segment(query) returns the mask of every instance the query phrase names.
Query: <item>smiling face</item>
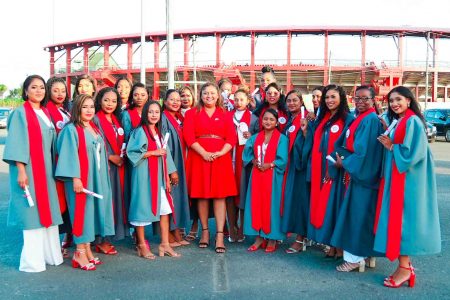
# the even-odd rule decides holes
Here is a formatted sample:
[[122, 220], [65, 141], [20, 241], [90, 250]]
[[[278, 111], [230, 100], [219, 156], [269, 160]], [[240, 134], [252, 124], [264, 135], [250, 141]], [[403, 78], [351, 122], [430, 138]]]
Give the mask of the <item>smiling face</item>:
[[128, 81], [124, 79], [123, 79], [119, 81], [117, 86], [117, 90], [119, 94], [123, 104], [126, 104], [127, 100], [128, 100], [131, 89], [131, 87]]
[[35, 103], [39, 103], [44, 99], [45, 95], [45, 83], [41, 80], [37, 78], [34, 78], [30, 83], [27, 89], [26, 90], [26, 94], [28, 98], [28, 101]]
[[374, 100], [371, 95], [370, 91], [366, 89], [361, 89], [363, 90], [358, 90], [355, 95], [354, 100], [356, 108], [360, 114], [365, 112], [369, 109], [374, 106]]
[[267, 90], [266, 95], [266, 101], [271, 105], [276, 105], [278, 102], [280, 98], [280, 92], [276, 89], [277, 88], [271, 87]]
[[312, 93], [312, 100], [313, 106], [315, 109], [319, 108], [320, 104], [320, 101], [322, 96], [322, 92], [319, 90], [314, 90]]
[[84, 94], [88, 95], [93, 96], [94, 92], [94, 87], [92, 83], [89, 79], [81, 79], [78, 86], [78, 90], [77, 88], [79, 94]]
[[154, 125], [158, 123], [160, 119], [161, 112], [160, 108], [158, 104], [151, 104], [149, 107], [148, 114], [147, 116], [149, 124]]
[[188, 89], [184, 89], [181, 93], [180, 97], [181, 101], [182, 108], [184, 109], [188, 109], [192, 107], [193, 105], [193, 96], [189, 90]]
[[331, 90], [327, 91], [325, 98], [326, 105], [328, 109], [332, 112], [336, 112], [339, 107], [340, 103], [340, 99], [339, 92], [336, 90]]
[[287, 107], [289, 111], [289, 112], [294, 114], [299, 112], [303, 103], [303, 102], [297, 94], [297, 93], [294, 92], [290, 94], [289, 95], [286, 100]]
[[271, 113], [269, 112], [265, 112], [262, 119], [262, 126], [264, 130], [270, 131], [275, 129], [277, 124], [277, 120], [275, 116]]
[[110, 114], [114, 112], [118, 104], [117, 94], [111, 91], [110, 92], [106, 92], [103, 96], [101, 100], [101, 107], [102, 111], [106, 113], [106, 114]]
[[142, 87], [136, 87], [133, 92], [133, 101], [136, 107], [140, 108], [144, 106], [144, 105], [147, 101], [149, 96], [146, 89]]
[[397, 114], [397, 115], [401, 115], [405, 113], [411, 101], [409, 98], [407, 98], [396, 92], [392, 92], [390, 96], [389, 101], [389, 105], [393, 112]]
[[217, 89], [214, 86], [210, 85], [202, 89], [201, 94], [201, 100], [203, 103], [205, 107], [210, 108], [215, 107], [219, 97]]
[[95, 109], [94, 100], [91, 98], [87, 98], [82, 105], [81, 110], [81, 121], [86, 122], [87, 122], [91, 121], [94, 117], [95, 113]]
[[246, 109], [249, 103], [249, 101], [248, 97], [245, 93], [241, 92], [237, 92], [234, 96], [234, 106], [236, 110], [241, 111]]
[[174, 91], [175, 92], [170, 93], [167, 99], [164, 103], [167, 110], [168, 110], [171, 112], [177, 112], [180, 110], [181, 106], [181, 101], [180, 96], [178, 92]]
[[50, 91], [50, 100], [57, 105], [62, 105], [65, 99], [66, 99], [67, 93], [66, 88], [64, 84], [60, 82], [56, 82], [52, 84]]

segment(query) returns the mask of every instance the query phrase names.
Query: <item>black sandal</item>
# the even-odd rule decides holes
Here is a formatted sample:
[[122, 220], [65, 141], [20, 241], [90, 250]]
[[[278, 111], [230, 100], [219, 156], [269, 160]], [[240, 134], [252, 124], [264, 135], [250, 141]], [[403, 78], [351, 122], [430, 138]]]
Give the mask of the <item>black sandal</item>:
[[[198, 247], [204, 249], [204, 248], [208, 248], [209, 246], [209, 241], [207, 242], [199, 242]], [[205, 228], [201, 230], [203, 231], [201, 232], [209, 230], [209, 228]]]
[[[215, 248], [215, 252], [218, 254], [222, 254], [226, 253], [226, 248], [224, 247], [219, 247], [216, 245]], [[222, 232], [216, 232], [215, 245], [216, 243], [217, 245], [217, 235], [220, 234], [225, 234]]]

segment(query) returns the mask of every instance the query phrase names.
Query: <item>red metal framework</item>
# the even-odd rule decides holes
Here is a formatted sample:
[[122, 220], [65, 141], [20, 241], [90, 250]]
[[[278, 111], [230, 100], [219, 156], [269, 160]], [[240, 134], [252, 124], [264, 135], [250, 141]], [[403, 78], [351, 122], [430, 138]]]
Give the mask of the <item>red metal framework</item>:
[[[431, 80], [431, 96], [434, 102], [441, 94], [446, 100], [448, 93], [448, 86], [450, 82], [450, 61], [439, 65], [437, 58], [439, 39], [449, 39], [450, 29], [371, 27], [329, 27], [325, 28], [307, 27], [291, 27], [273, 28], [239, 28], [188, 30], [179, 30], [174, 33], [174, 40], [182, 40], [183, 63], [176, 68], [177, 76], [184, 81], [192, 80], [193, 66], [189, 59], [191, 37], [205, 38], [210, 37], [215, 38], [215, 61], [208, 64], [198, 62], [196, 69], [204, 80], [217, 80], [223, 77], [230, 77], [234, 83], [246, 83], [252, 91], [257, 84], [257, 76], [264, 64], [270, 64], [276, 72], [278, 81], [287, 90], [293, 87], [309, 90], [312, 86], [328, 84], [331, 76], [331, 81], [344, 86], [350, 94], [357, 85], [370, 83], [376, 87], [379, 94], [383, 95], [395, 85], [404, 84], [414, 89], [417, 96], [424, 91], [424, 65], [406, 64], [404, 58], [404, 37], [425, 37], [429, 31], [432, 42], [432, 56], [429, 69]], [[95, 77], [100, 85], [113, 85], [118, 75], [125, 75], [137, 81], [141, 69], [133, 64], [133, 54], [140, 46], [140, 34], [135, 34], [88, 39], [56, 44], [45, 47], [50, 54], [50, 70], [51, 76], [66, 77], [69, 88], [75, 77], [87, 73]], [[329, 46], [329, 38], [333, 35], [348, 35], [359, 36], [361, 40], [361, 60], [353, 65], [335, 62], [330, 67]], [[292, 59], [292, 44], [293, 36], [302, 34], [324, 36], [323, 61], [313, 63], [303, 62], [295, 63]], [[146, 68], [147, 80], [146, 84], [153, 88], [153, 98], [159, 98], [161, 89], [164, 85], [160, 80], [166, 78], [167, 68], [161, 65], [161, 43], [165, 48], [166, 32], [161, 32], [146, 33], [146, 40], [153, 44], [153, 65]], [[396, 42], [398, 53], [396, 62], [379, 66], [366, 61], [366, 40], [368, 36], [392, 36]], [[259, 63], [255, 58], [257, 36], [286, 36], [287, 50], [283, 63], [270, 62]], [[249, 61], [226, 65], [222, 62], [222, 46], [226, 37], [244, 37], [250, 40]], [[122, 67], [112, 64], [113, 52], [121, 45], [127, 46], [126, 64]], [[92, 67], [92, 50], [97, 47], [93, 54], [103, 47], [103, 63], [101, 67]], [[83, 51], [83, 68], [74, 69], [72, 62], [77, 55]], [[65, 54], [65, 68], [56, 71], [55, 66]], [[60, 56], [55, 59], [56, 52]]]

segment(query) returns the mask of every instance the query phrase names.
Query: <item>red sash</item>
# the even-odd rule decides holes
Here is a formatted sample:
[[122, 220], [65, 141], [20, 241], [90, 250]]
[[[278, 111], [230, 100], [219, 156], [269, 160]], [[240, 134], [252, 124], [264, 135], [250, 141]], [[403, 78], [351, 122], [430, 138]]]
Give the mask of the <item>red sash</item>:
[[301, 126], [300, 120], [301, 122], [300, 114], [293, 119], [291, 126], [294, 126], [294, 130], [291, 132], [289, 132], [289, 127], [288, 130], [289, 146], [288, 155], [288, 159], [286, 171], [284, 175], [282, 187], [282, 196], [280, 210], [280, 215], [283, 216], [284, 210], [285, 190], [286, 182], [289, 170], [290, 158], [290, 154], [295, 141], [299, 130]]
[[[254, 167], [252, 173], [251, 199], [252, 219], [252, 228], [257, 231], [262, 230], [265, 234], [269, 234], [271, 231], [271, 209], [272, 193], [273, 169], [269, 169], [263, 172], [261, 172], [258, 168]], [[274, 130], [265, 154], [263, 163], [272, 163], [275, 159], [279, 140], [281, 135], [278, 130]], [[254, 145], [254, 157], [257, 158], [257, 148], [264, 143], [265, 136], [265, 132], [261, 131], [257, 136]]]
[[[152, 205], [152, 214], [156, 216], [157, 215], [158, 201], [158, 196], [160, 192], [160, 188], [158, 180], [159, 169], [158, 156], [151, 156], [147, 158], [150, 177], [151, 179], [150, 185], [152, 197], [151, 201]], [[153, 151], [158, 149], [158, 147], [155, 139], [147, 126], [144, 126], [143, 129], [147, 137], [148, 142], [148, 146], [147, 151]], [[175, 224], [175, 213], [173, 204], [173, 200], [166, 187], [166, 196], [172, 211], [172, 216]], [[165, 181], [168, 175], [167, 173], [166, 158], [162, 156], [164, 178], [162, 179]], [[157, 132], [160, 144], [162, 145], [162, 141], [159, 137], [158, 129], [155, 127], [156, 132]]]
[[[62, 128], [59, 128], [58, 125], [65, 121], [61, 113], [56, 105], [51, 101], [49, 101], [46, 106], [51, 117], [52, 122], [58, 135]], [[60, 208], [60, 210], [61, 214], [65, 212], [67, 208], [65, 192], [64, 182], [59, 180], [55, 180], [58, 197]], [[56, 161], [54, 162], [57, 162], [58, 158], [57, 154], [56, 156]]]
[[[404, 204], [405, 190], [406, 172], [400, 174], [393, 157], [392, 165], [392, 169], [390, 187], [390, 198], [388, 222], [387, 234], [386, 257], [392, 261], [398, 258], [400, 254], [402, 222]], [[405, 114], [405, 115], [399, 122], [395, 130], [393, 142], [395, 144], [402, 144], [405, 138], [407, 122], [410, 118], [416, 114], [410, 109], [408, 109]], [[381, 207], [382, 196], [377, 198], [381, 200], [377, 205], [376, 219], [375, 224], [377, 225], [378, 223]], [[384, 187], [384, 177], [383, 180], [383, 190], [380, 185], [379, 194], [383, 195]]]
[[[26, 118], [31, 162], [35, 193], [40, 222], [44, 227], [48, 227], [52, 225], [52, 218], [46, 177], [46, 173], [43, 149], [43, 141], [39, 119], [28, 100], [24, 103], [24, 107]], [[44, 112], [51, 119], [47, 111], [43, 106], [41, 108]]]
[[131, 121], [133, 129], [134, 128], [138, 127], [141, 121], [141, 117], [140, 117], [138, 112], [135, 108], [133, 109], [129, 109], [127, 110], [129, 114]]
[[[78, 138], [78, 153], [80, 173], [80, 179], [84, 188], [88, 188], [89, 165], [89, 161], [87, 151], [87, 147], [85, 138], [84, 129], [82, 126], [75, 126], [77, 132]], [[84, 221], [85, 213], [85, 209], [87, 197], [85, 193], [81, 192], [82, 193], [76, 193], [75, 198], [75, 210], [73, 222], [73, 234], [78, 237], [83, 234]], [[95, 131], [100, 134], [97, 128], [93, 122], [90, 122], [90, 124]]]
[[[245, 145], [239, 145], [239, 143], [236, 143], [235, 150], [235, 177], [238, 194], [234, 199], [235, 199], [235, 205], [239, 205], [240, 201], [240, 195], [239, 195], [241, 179], [243, 165], [242, 156]], [[238, 124], [242, 122], [246, 124], [249, 128], [250, 127], [251, 117], [251, 113], [247, 108], [244, 113], [238, 123]], [[234, 119], [235, 110], [231, 112]]]
[[[327, 112], [314, 133], [314, 137], [312, 155], [312, 165], [311, 186], [310, 223], [316, 228], [320, 228], [323, 224], [333, 180], [324, 181], [325, 174], [322, 174], [322, 157], [331, 154], [334, 149], [334, 144], [343, 130], [344, 125], [344, 121], [338, 119], [331, 127], [338, 125], [339, 127], [338, 132], [333, 133], [330, 128], [327, 153], [320, 153], [320, 146], [323, 134], [323, 130], [325, 125], [330, 118], [331, 114]], [[328, 169], [328, 164], [326, 169]]]
[[166, 111], [163, 111], [164, 114], [172, 126], [173, 126], [177, 133], [181, 144], [183, 156], [183, 159], [186, 159], [186, 148], [183, 137], [182, 128], [182, 124], [184, 120], [184, 118], [181, 113], [177, 112], [176, 115], [179, 121], [180, 119], [181, 123], [181, 124], [177, 122], [177, 121], [174, 116], [170, 113]]
[[348, 136], [346, 137], [346, 141], [345, 145], [346, 149], [353, 153], [354, 151], [354, 143], [355, 133], [361, 121], [368, 115], [373, 112], [375, 112], [375, 108], [370, 108], [365, 112], [361, 114], [359, 114], [349, 127], [347, 133], [348, 131]]
[[[122, 135], [118, 134], [117, 135], [111, 123], [107, 119], [105, 114], [101, 109], [97, 114], [98, 119], [106, 140], [111, 147], [115, 155], [121, 155], [122, 144], [124, 143], [124, 135], [122, 130]], [[127, 222], [126, 208], [124, 194], [124, 184], [125, 166], [124, 163], [121, 167], [117, 167], [118, 171], [122, 197], [122, 213], [123, 223], [126, 224]], [[111, 113], [112, 122], [118, 130], [121, 126], [115, 115]]]

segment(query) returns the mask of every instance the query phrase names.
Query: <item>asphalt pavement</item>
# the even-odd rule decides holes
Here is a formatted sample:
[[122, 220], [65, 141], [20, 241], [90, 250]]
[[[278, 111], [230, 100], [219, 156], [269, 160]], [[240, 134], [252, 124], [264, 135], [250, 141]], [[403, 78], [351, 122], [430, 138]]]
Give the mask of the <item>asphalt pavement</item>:
[[[230, 299], [235, 298], [242, 299], [255, 298], [263, 299], [278, 298], [297, 299], [307, 297], [315, 299], [398, 299], [406, 297], [410, 299], [450, 299], [450, 251], [449, 247], [450, 233], [450, 144], [438, 139], [436, 143], [430, 144], [435, 158], [442, 237], [442, 252], [436, 256], [412, 257], [417, 276], [415, 288], [388, 289], [382, 286], [383, 278], [388, 275], [395, 269], [396, 265], [383, 258], [377, 260], [377, 267], [362, 273], [340, 273], [335, 271], [336, 261], [324, 259], [324, 255], [320, 249], [311, 246], [305, 253], [288, 255], [283, 252], [290, 244], [285, 242], [277, 252], [268, 254], [262, 251], [249, 254], [246, 250], [253, 240], [248, 237], [243, 244], [227, 244], [227, 254], [218, 256], [214, 251], [214, 238], [212, 234], [210, 248], [205, 250], [198, 248], [196, 242], [189, 246], [175, 249], [182, 254], [181, 258], [158, 257], [154, 262], [138, 258], [129, 239], [115, 244], [119, 254], [115, 256], [98, 255], [104, 262], [96, 271], [87, 272], [72, 268], [68, 258], [59, 267], [49, 266], [45, 272], [32, 274], [18, 271], [22, 239], [22, 233], [18, 229], [6, 226], [8, 203], [9, 185], [7, 164], [0, 162], [0, 299], [170, 299]], [[0, 158], [3, 153], [6, 130], [0, 128]], [[149, 236], [150, 243], [156, 254], [158, 238]]]

